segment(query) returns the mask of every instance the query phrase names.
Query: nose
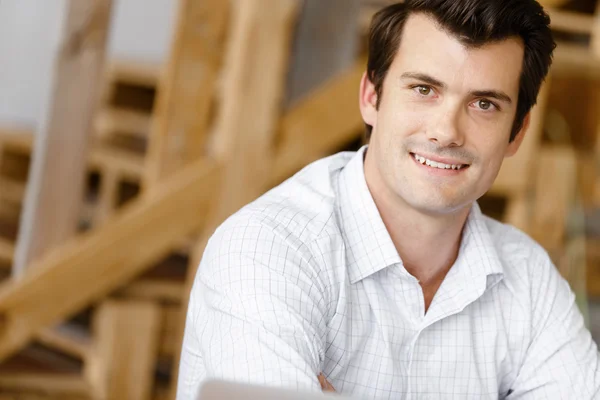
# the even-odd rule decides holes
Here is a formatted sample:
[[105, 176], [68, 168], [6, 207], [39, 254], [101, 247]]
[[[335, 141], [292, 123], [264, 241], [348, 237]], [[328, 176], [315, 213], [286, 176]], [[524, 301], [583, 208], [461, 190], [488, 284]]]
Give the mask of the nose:
[[427, 131], [428, 140], [436, 144], [441, 147], [458, 147], [464, 145], [464, 136], [460, 127], [461, 110], [459, 105], [446, 104], [448, 105], [440, 106], [437, 111], [437, 118], [432, 118], [432, 122]]

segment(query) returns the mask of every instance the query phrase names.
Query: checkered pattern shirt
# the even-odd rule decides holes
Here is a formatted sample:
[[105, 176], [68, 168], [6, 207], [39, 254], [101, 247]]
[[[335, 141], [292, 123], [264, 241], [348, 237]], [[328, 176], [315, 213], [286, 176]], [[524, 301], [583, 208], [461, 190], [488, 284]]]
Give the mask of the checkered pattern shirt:
[[338, 392], [358, 398], [390, 399], [600, 399], [600, 372], [598, 351], [575, 304], [574, 295], [551, 262], [546, 252], [523, 233], [482, 215], [477, 204], [473, 204], [463, 234], [458, 256], [425, 314], [423, 293], [417, 280], [406, 271], [366, 185], [363, 167], [364, 146], [358, 153], [345, 152], [319, 160], [233, 215], [214, 233], [204, 253], [190, 298], [178, 385], [178, 400], [193, 400], [202, 381], [212, 378], [319, 391], [317, 376], [322, 371]]

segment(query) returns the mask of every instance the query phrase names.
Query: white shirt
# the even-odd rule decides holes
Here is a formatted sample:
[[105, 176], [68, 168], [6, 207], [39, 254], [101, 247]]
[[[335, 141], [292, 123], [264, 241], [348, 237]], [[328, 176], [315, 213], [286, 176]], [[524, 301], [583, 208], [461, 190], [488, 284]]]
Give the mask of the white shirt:
[[193, 400], [202, 381], [212, 378], [320, 391], [317, 375], [322, 371], [338, 392], [358, 398], [397, 399], [600, 399], [600, 372], [598, 351], [575, 304], [573, 293], [554, 267], [545, 251], [521, 231], [483, 216], [477, 204], [473, 205], [464, 229], [459, 254], [425, 314], [423, 293], [417, 280], [405, 270], [366, 185], [363, 167], [364, 146], [358, 153], [340, 153], [314, 163], [229, 218], [213, 235], [204, 253], [190, 298], [178, 385], [178, 400]]

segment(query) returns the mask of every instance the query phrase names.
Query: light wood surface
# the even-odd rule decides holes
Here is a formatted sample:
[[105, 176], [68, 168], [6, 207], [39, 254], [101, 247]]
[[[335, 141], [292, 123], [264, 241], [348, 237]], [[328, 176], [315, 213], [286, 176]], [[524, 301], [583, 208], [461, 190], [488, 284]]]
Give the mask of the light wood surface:
[[339, 75], [317, 89], [308, 97], [298, 103], [284, 115], [281, 123], [276, 154], [272, 170], [271, 183], [278, 183], [309, 163], [337, 149], [353, 139], [359, 138], [364, 132], [364, 124], [358, 108], [358, 90], [361, 77], [366, 67], [366, 60], [361, 59], [349, 70]]
[[552, 253], [564, 247], [566, 228], [569, 214], [572, 210], [576, 188], [576, 156], [574, 150], [568, 147], [550, 147], [546, 146], [536, 155], [537, 167], [535, 204], [533, 208], [532, 236], [547, 250]]
[[22, 348], [42, 328], [57, 323], [132, 279], [135, 275], [164, 257], [180, 244], [182, 238], [199, 229], [206, 216], [209, 202], [222, 179], [218, 165], [201, 160], [176, 174], [171, 180], [161, 185], [153, 195], [143, 196], [124, 208], [119, 215], [102, 227], [81, 237], [76, 238], [55, 249], [33, 265], [31, 271], [20, 279], [7, 281], [0, 288], [0, 360]]
[[161, 313], [159, 306], [151, 302], [134, 302], [130, 301], [120, 302], [110, 300], [103, 303], [99, 308], [94, 322], [96, 339], [95, 348], [87, 367], [86, 374], [94, 390], [94, 399], [105, 400], [150, 400], [154, 383], [154, 372], [158, 351]]
[[103, 74], [105, 50], [113, 0], [71, 0], [68, 4], [65, 34], [60, 48], [54, 73], [53, 91], [36, 137], [34, 156], [32, 162], [12, 272], [16, 276], [23, 276], [32, 261], [76, 234], [84, 187], [89, 133], [99, 94], [99, 81]]
[[152, 127], [146, 178], [143, 186], [150, 187], [157, 182], [205, 154], [204, 146], [211, 108], [214, 101], [215, 85], [220, 67], [225, 33], [229, 15], [230, 2], [219, 0], [180, 0], [179, 5], [179, 16], [168, 65], [165, 74], [159, 82], [155, 116]]

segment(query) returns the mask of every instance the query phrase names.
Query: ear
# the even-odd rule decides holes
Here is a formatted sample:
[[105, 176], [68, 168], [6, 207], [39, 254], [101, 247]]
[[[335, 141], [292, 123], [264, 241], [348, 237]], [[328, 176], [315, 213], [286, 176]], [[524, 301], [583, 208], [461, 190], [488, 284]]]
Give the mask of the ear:
[[377, 119], [377, 94], [373, 83], [369, 79], [366, 72], [362, 76], [360, 87], [360, 96], [359, 100], [360, 110], [362, 117], [365, 123], [375, 127]]
[[505, 152], [505, 157], [511, 157], [516, 153], [520, 146], [530, 125], [531, 113], [532, 112], [528, 112], [525, 117], [521, 128], [517, 134], [514, 139], [508, 146]]

